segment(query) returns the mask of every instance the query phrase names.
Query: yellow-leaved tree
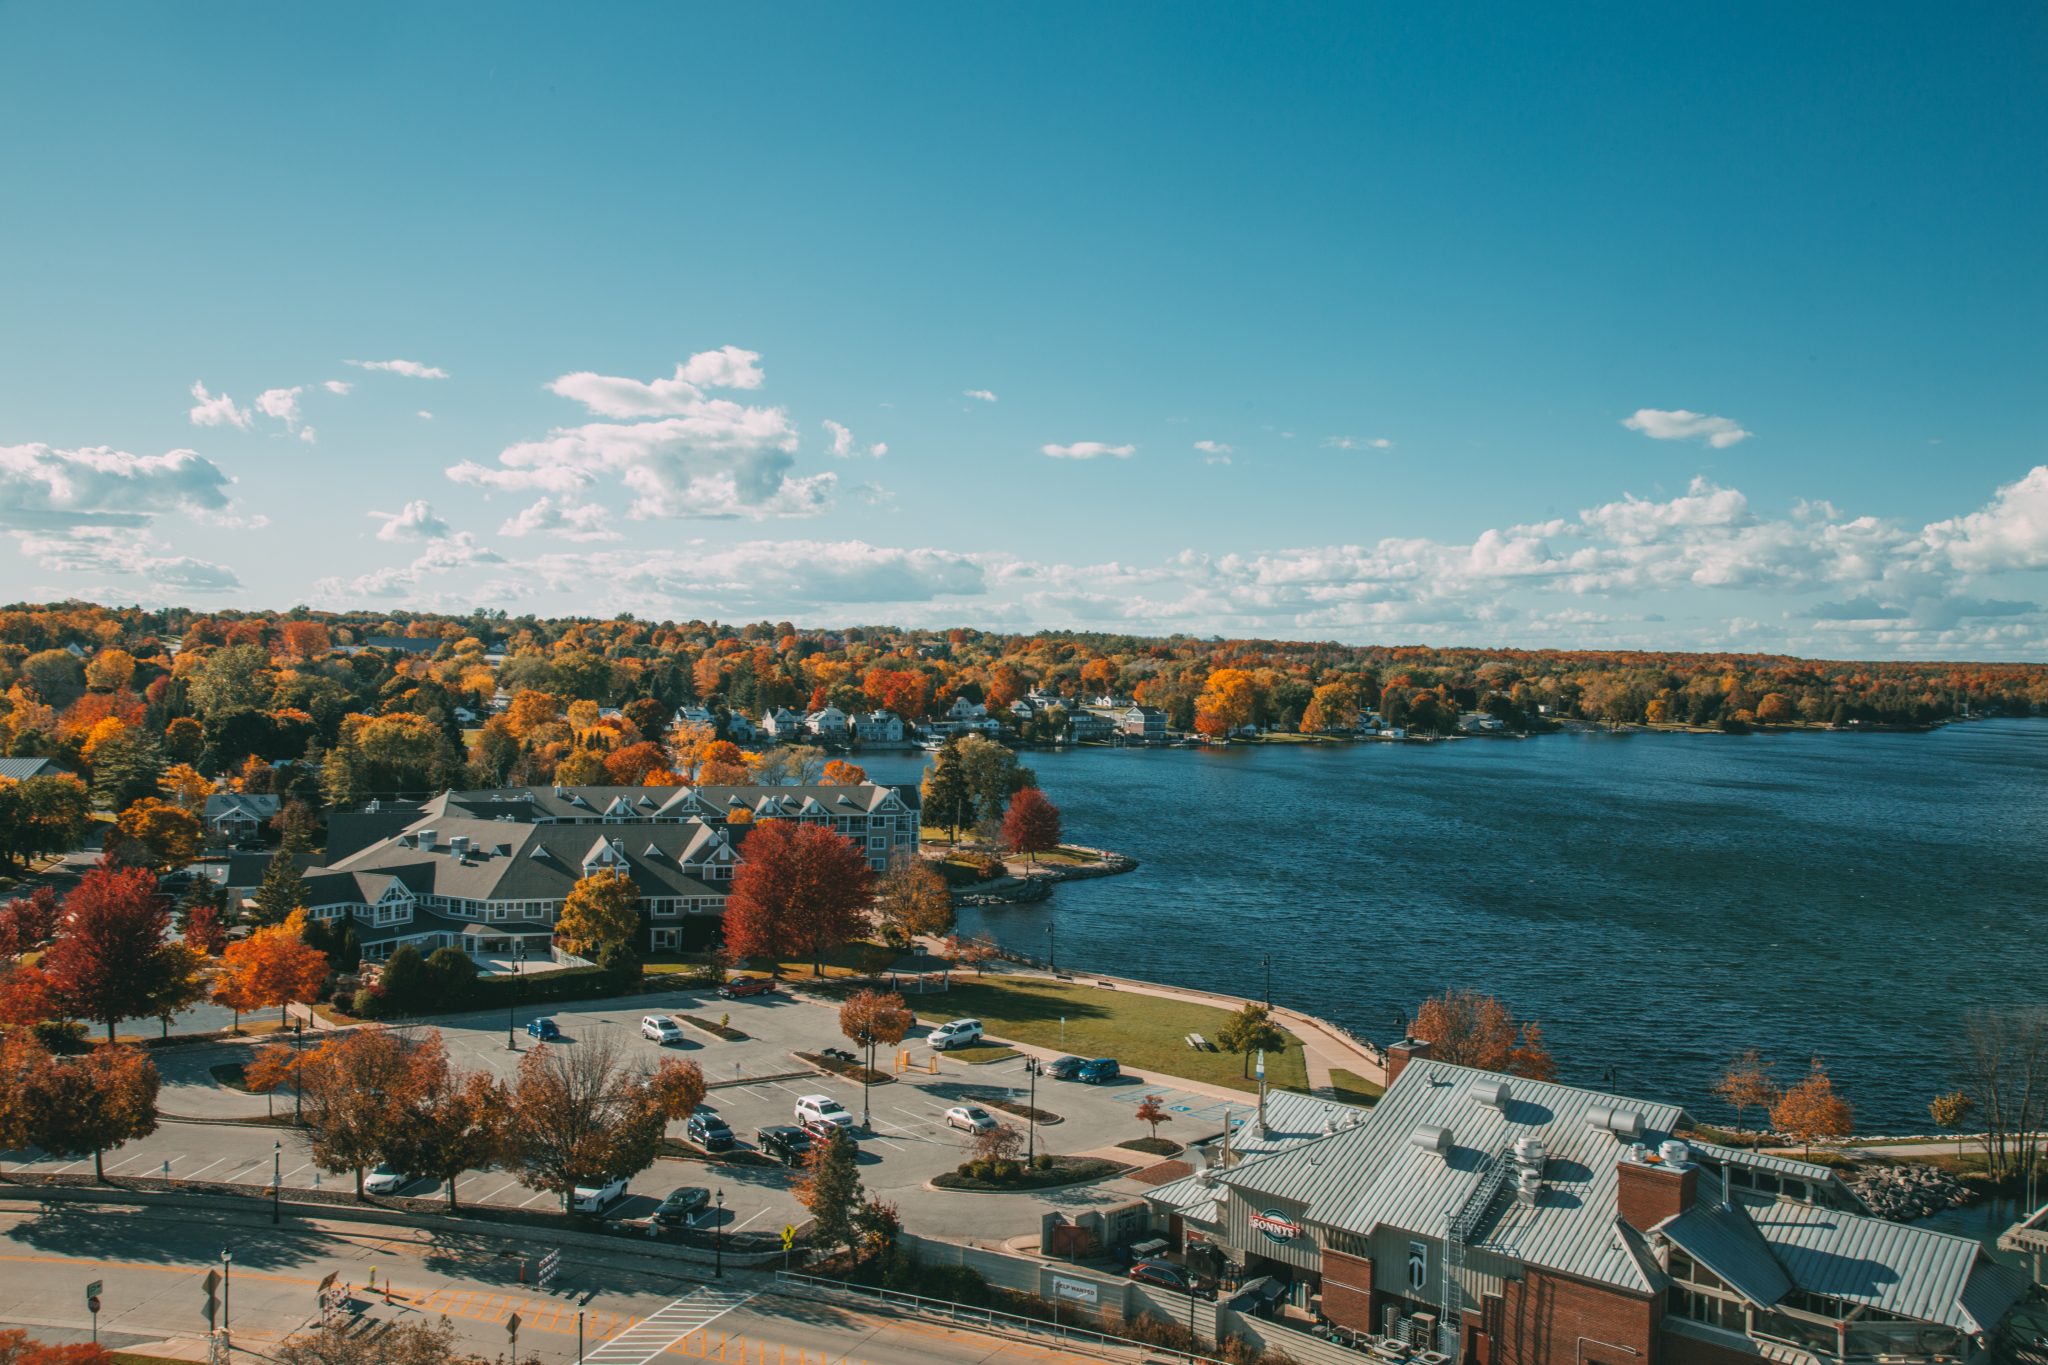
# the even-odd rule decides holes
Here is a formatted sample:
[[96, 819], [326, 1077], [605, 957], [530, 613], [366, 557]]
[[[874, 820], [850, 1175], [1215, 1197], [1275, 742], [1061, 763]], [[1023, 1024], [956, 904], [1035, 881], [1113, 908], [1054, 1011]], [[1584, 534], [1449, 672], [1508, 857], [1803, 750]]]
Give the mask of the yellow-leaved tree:
[[580, 879], [566, 898], [556, 924], [555, 939], [566, 951], [595, 959], [607, 946], [628, 944], [639, 930], [638, 890], [628, 875], [607, 868]]

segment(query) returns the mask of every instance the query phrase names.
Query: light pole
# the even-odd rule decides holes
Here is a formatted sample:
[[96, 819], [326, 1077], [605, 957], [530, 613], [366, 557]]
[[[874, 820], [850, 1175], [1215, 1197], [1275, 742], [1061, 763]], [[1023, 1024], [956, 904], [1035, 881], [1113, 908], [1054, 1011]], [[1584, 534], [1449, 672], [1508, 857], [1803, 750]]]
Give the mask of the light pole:
[[304, 1020], [294, 1020], [295, 1043], [293, 1080], [294, 1098], [294, 1126], [303, 1126], [302, 1115], [302, 1076]]
[[1266, 1008], [1270, 1013], [1272, 1002], [1270, 955], [1262, 955], [1262, 964], [1265, 970], [1265, 1002]]
[[512, 1000], [508, 1005], [507, 1032], [507, 1050], [518, 1051], [515, 1037], [515, 1017], [523, 980], [523, 960], [525, 953], [525, 943], [523, 939], [516, 939], [514, 946], [515, 983]]
[[273, 1161], [273, 1225], [277, 1225], [281, 1218], [281, 1140], [274, 1140]]
[[221, 1328], [224, 1335], [228, 1330], [230, 1325], [230, 1300], [232, 1249], [224, 1248], [220, 1254], [223, 1278], [222, 1289], [222, 1305]]
[[722, 1278], [723, 1271], [722, 1262], [723, 1193], [721, 1186], [715, 1193], [716, 1211], [714, 1226], [715, 1274], [717, 1278]]
[[1056, 975], [1057, 971], [1056, 960], [1056, 945], [1055, 926], [1049, 922], [1045, 929], [1048, 941], [1048, 971]]
[[1030, 1077], [1030, 1094], [1029, 1107], [1031, 1112], [1027, 1116], [1027, 1168], [1035, 1159], [1035, 1135], [1036, 1119], [1035, 1092], [1036, 1078], [1041, 1068], [1038, 1060], [1034, 1057], [1027, 1057], [1025, 1067]]

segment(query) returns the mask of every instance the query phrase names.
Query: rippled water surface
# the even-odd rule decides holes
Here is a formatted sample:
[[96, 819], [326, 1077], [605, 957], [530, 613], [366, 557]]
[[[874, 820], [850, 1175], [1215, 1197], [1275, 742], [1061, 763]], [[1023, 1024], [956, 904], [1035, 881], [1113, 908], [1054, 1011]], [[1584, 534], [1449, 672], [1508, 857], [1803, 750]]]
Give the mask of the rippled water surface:
[[[1925, 1102], [1947, 1084], [1953, 1022], [1972, 1004], [2048, 998], [2048, 721], [1997, 721], [1907, 735], [1549, 735], [1529, 740], [1217, 750], [1040, 752], [1024, 756], [1065, 812], [1069, 839], [1128, 851], [1144, 865], [1129, 876], [1066, 885], [1043, 904], [967, 914], [965, 927], [1042, 956], [1050, 923], [1065, 963], [1256, 996], [1263, 990], [1261, 956], [1271, 955], [1274, 997], [1385, 1042], [1403, 1009], [1447, 985], [1482, 987], [1543, 1022], [1566, 1079], [1597, 1083], [1611, 1067], [1622, 1089], [1683, 1100], [1701, 1117], [1722, 1117], [1706, 1090], [1727, 1056], [1755, 1045], [1795, 1076], [1818, 1053], [1856, 1108], [1860, 1131], [1926, 1131]], [[922, 757], [862, 759], [878, 780], [913, 779]]]

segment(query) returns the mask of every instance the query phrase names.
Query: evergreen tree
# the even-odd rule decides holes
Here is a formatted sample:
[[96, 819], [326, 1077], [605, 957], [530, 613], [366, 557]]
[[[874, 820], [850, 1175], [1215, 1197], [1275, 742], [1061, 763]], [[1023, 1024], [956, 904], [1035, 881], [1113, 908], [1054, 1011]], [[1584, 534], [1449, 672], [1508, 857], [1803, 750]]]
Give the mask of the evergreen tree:
[[262, 881], [254, 898], [254, 918], [259, 925], [280, 925], [293, 911], [304, 907], [307, 899], [300, 864], [310, 855], [311, 835], [303, 822], [287, 822], [281, 843], [266, 868]]

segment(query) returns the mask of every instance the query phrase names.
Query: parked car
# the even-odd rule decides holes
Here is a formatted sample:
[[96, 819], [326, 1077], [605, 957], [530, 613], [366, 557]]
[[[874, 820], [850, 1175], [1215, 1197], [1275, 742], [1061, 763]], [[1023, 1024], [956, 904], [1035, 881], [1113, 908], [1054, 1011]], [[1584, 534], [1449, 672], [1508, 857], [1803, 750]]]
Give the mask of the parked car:
[[794, 1121], [802, 1126], [817, 1123], [838, 1127], [853, 1127], [855, 1118], [838, 1100], [824, 1094], [813, 1094], [799, 1097], [794, 1105]]
[[654, 1223], [663, 1226], [689, 1226], [693, 1219], [711, 1203], [711, 1192], [703, 1187], [685, 1186], [672, 1190], [657, 1207], [652, 1216]]
[[526, 1026], [526, 1034], [544, 1042], [560, 1040], [561, 1034], [556, 1020], [551, 1017], [532, 1019]]
[[1128, 1272], [1128, 1279], [1185, 1294], [1208, 1296], [1213, 1294], [1213, 1286], [1176, 1264], [1164, 1260], [1148, 1259], [1134, 1263]]
[[803, 1129], [788, 1125], [776, 1125], [757, 1130], [755, 1141], [763, 1152], [775, 1157], [790, 1165], [801, 1164], [813, 1144]]
[[664, 1015], [648, 1015], [641, 1020], [642, 1036], [663, 1045], [680, 1044], [685, 1041], [685, 1035], [674, 1019]]
[[387, 1163], [381, 1163], [365, 1178], [364, 1188], [367, 1193], [378, 1195], [392, 1195], [413, 1182], [415, 1176]]
[[599, 1186], [576, 1186], [573, 1191], [572, 1206], [575, 1212], [589, 1214], [601, 1213], [626, 1195], [628, 1182], [626, 1178], [617, 1178]]
[[858, 1143], [851, 1128], [836, 1125], [826, 1120], [810, 1119], [802, 1122], [800, 1126], [813, 1143], [828, 1143], [834, 1139], [835, 1135], [842, 1136], [857, 1149]]
[[940, 1025], [933, 1029], [925, 1041], [928, 1047], [940, 1051], [977, 1044], [982, 1041], [983, 1031], [981, 1021], [974, 1019], [956, 1019]]
[[1115, 1059], [1107, 1058], [1098, 1058], [1083, 1063], [1077, 1071], [1077, 1078], [1084, 1083], [1095, 1084], [1103, 1084], [1117, 1080], [1121, 1075], [1119, 1063]]
[[1062, 1055], [1044, 1064], [1042, 1068], [1043, 1073], [1055, 1079], [1064, 1080], [1071, 1080], [1076, 1078], [1084, 1064], [1084, 1059], [1071, 1055]]
[[728, 980], [718, 988], [718, 995], [727, 998], [741, 998], [771, 993], [776, 989], [772, 978], [756, 976], [743, 976]]
[[949, 1127], [962, 1129], [971, 1133], [991, 1131], [999, 1125], [993, 1116], [979, 1106], [965, 1105], [951, 1107], [944, 1112], [944, 1120]]
[[695, 1113], [686, 1121], [685, 1138], [710, 1153], [728, 1150], [733, 1147], [735, 1139], [732, 1129], [721, 1116], [711, 1113]]

